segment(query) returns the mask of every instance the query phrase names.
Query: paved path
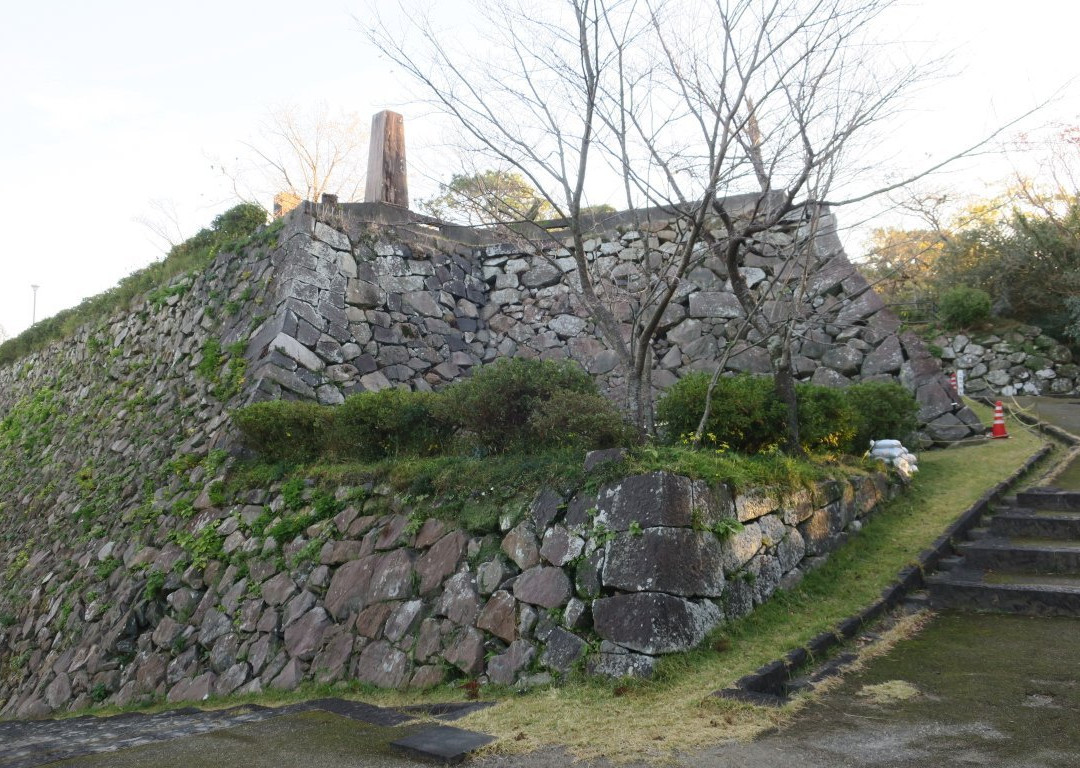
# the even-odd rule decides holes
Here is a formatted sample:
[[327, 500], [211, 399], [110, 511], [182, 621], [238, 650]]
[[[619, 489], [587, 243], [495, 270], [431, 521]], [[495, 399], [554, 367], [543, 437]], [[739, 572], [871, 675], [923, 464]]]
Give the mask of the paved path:
[[[432, 731], [432, 722], [417, 720], [418, 714], [336, 699], [322, 699], [280, 708], [245, 706], [212, 712], [189, 708], [148, 715], [135, 713], [105, 718], [91, 716], [60, 720], [16, 721], [0, 722], [0, 768], [30, 768], [34, 766], [97, 767], [213, 768], [232, 765], [248, 768], [302, 768], [306, 766], [392, 768], [416, 764], [393, 749], [390, 742]], [[453, 720], [481, 704], [442, 707], [429, 714]]]

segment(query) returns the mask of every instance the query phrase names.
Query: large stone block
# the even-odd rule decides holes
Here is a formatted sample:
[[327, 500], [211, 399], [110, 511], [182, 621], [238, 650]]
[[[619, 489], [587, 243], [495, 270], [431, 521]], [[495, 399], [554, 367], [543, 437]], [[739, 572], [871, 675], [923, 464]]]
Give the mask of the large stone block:
[[689, 650], [699, 644], [708, 632], [722, 620], [722, 613], [716, 605], [707, 600], [697, 602], [667, 594], [643, 592], [619, 595], [595, 600], [592, 607], [595, 630], [600, 637], [625, 648], [653, 655]]
[[341, 621], [352, 613], [356, 613], [366, 605], [368, 591], [374, 566], [377, 556], [370, 556], [365, 558], [347, 563], [339, 567], [332, 578], [324, 600], [324, 605], [329, 614], [337, 621]]
[[509, 643], [515, 641], [517, 634], [517, 621], [516, 610], [517, 602], [511, 594], [503, 589], [494, 593], [484, 607], [476, 621], [476, 626], [495, 635]]
[[692, 318], [710, 318], [733, 319], [743, 317], [745, 313], [734, 294], [727, 292], [707, 292], [701, 291], [690, 295], [689, 304], [689, 313]]
[[864, 377], [886, 373], [895, 374], [899, 372], [904, 359], [899, 339], [894, 334], [886, 337], [878, 347], [867, 355], [863, 363], [861, 372]]
[[532, 567], [540, 562], [539, 546], [532, 525], [527, 522], [521, 522], [504, 537], [501, 547], [503, 551], [522, 571]]
[[545, 608], [554, 608], [565, 604], [571, 595], [571, 581], [561, 567], [537, 566], [524, 572], [515, 580], [513, 589], [514, 595], [518, 600]]
[[632, 476], [602, 487], [597, 496], [597, 521], [616, 531], [627, 531], [633, 523], [642, 528], [661, 526], [678, 527], [689, 527], [693, 524], [694, 502], [694, 487], [688, 478], [663, 472], [653, 472], [643, 475]]
[[564, 674], [568, 673], [579, 660], [583, 658], [588, 651], [588, 644], [576, 635], [560, 627], [556, 627], [548, 635], [545, 641], [545, 646], [539, 662], [546, 667]]
[[438, 588], [446, 577], [454, 573], [468, 543], [468, 536], [460, 531], [454, 531], [445, 535], [420, 557], [416, 564], [416, 572], [420, 577], [419, 590], [421, 595], [427, 594]]
[[713, 533], [682, 528], [646, 528], [641, 533], [621, 532], [608, 544], [602, 578], [604, 586], [626, 591], [643, 592], [665, 592], [679, 595], [716, 597], [723, 593], [724, 579], [722, 566], [723, 544]]
[[383, 688], [401, 688], [408, 679], [410, 669], [407, 656], [383, 640], [366, 645], [359, 658], [355, 674], [358, 680]]
[[488, 676], [492, 683], [499, 685], [511, 685], [519, 673], [531, 664], [536, 654], [535, 646], [530, 642], [523, 640], [516, 640], [510, 644], [506, 651], [491, 658], [487, 667]]

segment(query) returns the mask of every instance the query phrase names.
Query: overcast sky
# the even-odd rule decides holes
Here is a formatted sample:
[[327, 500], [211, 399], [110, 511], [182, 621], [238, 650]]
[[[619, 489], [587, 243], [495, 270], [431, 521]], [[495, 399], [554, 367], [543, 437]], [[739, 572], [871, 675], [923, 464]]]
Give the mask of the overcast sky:
[[[288, 102], [309, 109], [320, 103], [367, 116], [388, 107], [405, 114], [413, 200], [432, 193], [443, 153], [431, 118], [407, 100], [393, 70], [366, 42], [353, 16], [363, 12], [360, 2], [310, 0], [303, 4], [273, 0], [187, 0], [178, 4], [127, 0], [40, 0], [7, 5], [0, 26], [0, 170], [0, 325], [10, 337], [30, 325], [33, 284], [38, 284], [37, 317], [41, 319], [111, 286], [120, 278], [162, 256], [158, 243], [135, 218], [153, 213], [153, 200], [172, 201], [188, 236], [236, 201], [214, 166], [238, 156], [241, 141], [254, 138], [268, 108]], [[924, 89], [893, 136], [894, 150], [917, 159], [953, 152], [1056, 91], [1078, 74], [1074, 41], [1080, 6], [1071, 0], [911, 0], [896, 16], [898, 33], [921, 47], [953, 52], [954, 77]], [[989, 191], [1010, 173], [1007, 161], [985, 159], [965, 166], [943, 182], [978, 194]], [[1076, 121], [1080, 111], [1074, 87], [1029, 126], [1052, 120]], [[439, 11], [467, 26], [451, 0], [438, 0]], [[859, 253], [862, 232], [848, 239], [848, 252]], [[860, 209], [848, 219], [862, 219], [871, 209]]]

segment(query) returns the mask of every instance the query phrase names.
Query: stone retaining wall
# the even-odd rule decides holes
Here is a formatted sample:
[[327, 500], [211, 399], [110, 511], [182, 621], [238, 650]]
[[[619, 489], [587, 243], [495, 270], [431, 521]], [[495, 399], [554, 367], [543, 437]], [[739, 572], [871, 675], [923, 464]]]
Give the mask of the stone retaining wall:
[[[301, 682], [356, 679], [382, 687], [425, 687], [463, 676], [495, 684], [539, 685], [580, 669], [609, 676], [650, 675], [659, 656], [692, 648], [713, 626], [745, 614], [820, 563], [891, 490], [883, 473], [827, 482], [783, 498], [762, 489], [741, 494], [676, 475], [654, 473], [624, 478], [568, 498], [551, 489], [541, 492], [520, 520], [507, 519], [502, 534], [475, 537], [433, 518], [425, 519], [382, 487], [340, 488], [336, 497], [351, 500], [342, 511], [284, 543], [256, 534], [253, 525], [268, 510], [281, 512], [287, 503], [280, 489], [247, 491], [243, 503], [218, 508], [201, 502], [189, 530], [210, 532], [223, 544], [219, 556], [204, 564], [177, 544], [167, 525], [143, 536], [116, 525], [105, 540], [76, 541], [63, 551], [34, 550], [22, 573], [37, 585], [0, 629], [0, 714], [24, 717], [87, 707], [97, 700], [119, 705], [165, 697], [169, 701], [202, 700], [206, 696], [294, 688]], [[69, 558], [83, 578], [74, 590], [55, 587], [57, 559]]]
[[[289, 214], [286, 246], [275, 254], [279, 308], [252, 337], [247, 353], [254, 362], [256, 398], [300, 397], [335, 404], [352, 392], [399, 386], [433, 389], [466, 375], [472, 366], [511, 356], [577, 360], [612, 398], [621, 398], [626, 382], [615, 352], [604, 345], [588, 312], [570, 288], [576, 278], [570, 250], [560, 245], [540, 253], [529, 247], [500, 244], [475, 247], [450, 244], [401, 229], [367, 229], [364, 205], [333, 210], [334, 228], [313, 218], [310, 204]], [[798, 312], [792, 359], [798, 379], [840, 388], [856, 381], [899, 380], [916, 395], [928, 437], [946, 442], [983, 430], [974, 413], [955, 403], [939, 365], [916, 335], [900, 332], [900, 324], [845, 256], [829, 215], [814, 241], [803, 300], [795, 307], [780, 298], [793, 295], [803, 279], [803, 264], [791, 256], [800, 223], [758, 235], [743, 268], [744, 277], [772, 317]], [[653, 388], [659, 391], [690, 371], [712, 371], [728, 342], [736, 338], [744, 313], [732, 293], [721, 257], [703, 253], [662, 317], [654, 348]], [[656, 279], [643, 265], [676, 249], [683, 235], [678, 221], [653, 217], [642, 228], [611, 232], [585, 241], [586, 257], [599, 284], [618, 286], [612, 294], [617, 317], [629, 324], [637, 293]], [[767, 352], [761, 347], [738, 341], [726, 368], [762, 374], [771, 371]]]
[[[531, 257], [507, 246], [464, 246], [352, 222], [336, 230], [298, 210], [278, 235], [256, 237], [240, 254], [221, 254], [201, 275], [183, 277], [72, 337], [0, 370], [0, 712], [29, 715], [103, 699], [119, 703], [156, 692], [183, 698], [322, 675], [321, 668], [374, 677], [373, 664], [418, 685], [452, 669], [477, 675], [476, 648], [502, 661], [481, 671], [502, 681], [559, 669], [548, 630], [566, 646], [599, 599], [596, 642], [607, 642], [590, 661], [597, 670], [646, 669], [657, 651], [614, 623], [620, 599], [686, 619], [684, 646], [712, 622], [747, 608], [797, 565], [797, 548], [844, 531], [863, 504], [826, 488], [793, 512], [732, 502], [751, 526], [727, 545], [712, 541], [694, 520], [616, 529], [573, 529], [565, 517], [608, 503], [601, 497], [507, 534], [525, 548], [499, 565], [489, 563], [494, 542], [449, 531], [433, 540], [436, 522], [414, 531], [404, 511], [385, 519], [366, 514], [293, 542], [258, 541], [250, 534], [264, 507], [280, 513], [278, 497], [255, 489], [238, 509], [223, 504], [221, 484], [231, 439], [228, 410], [253, 399], [293, 396], [337, 403], [349, 392], [402, 384], [421, 389], [453, 381], [479, 363], [512, 354], [577, 359], [616, 394], [621, 384], [610, 353], [591, 337], [591, 321], [562, 284], [566, 254]], [[916, 338], [896, 334], [896, 324], [849, 265], [835, 240], [823, 240], [808, 302], [820, 320], [801, 327], [798, 363], [803, 377], [836, 382], [895, 375], [916, 391], [936, 434], [967, 432], [972, 415], [952, 407], [935, 361]], [[708, 366], [737, 316], [718, 264], [707, 261], [693, 273], [662, 326], [653, 383], [661, 386], [687, 371]], [[628, 570], [598, 570], [595, 595], [576, 583], [588, 558], [649, 546], [660, 555], [688, 542], [725, 563], [704, 586], [634, 584]], [[669, 248], [681, 235], [668, 225], [648, 232], [623, 231], [588, 243], [590, 259], [620, 279], [634, 280], [641, 247]], [[576, 548], [573, 591], [547, 607], [568, 563], [556, 565], [558, 541]], [[756, 255], [746, 271], [758, 288], [778, 275], [778, 256]], [[354, 595], [346, 616], [332, 598], [334, 578], [372, 590]], [[510, 640], [478, 623], [505, 616], [509, 604], [519, 633]], [[760, 355], [749, 349], [731, 362], [737, 369], [760, 370]], [[762, 237], [761, 254], [780, 248], [790, 235]], [[722, 518], [728, 503], [719, 498], [704, 504]], [[421, 563], [443, 562], [427, 583]], [[332, 549], [309, 549], [322, 534]], [[466, 619], [475, 591], [476, 623]]]
[[937, 337], [933, 342], [941, 351], [943, 365], [947, 371], [963, 370], [965, 375], [965, 392], [974, 396], [1053, 395], [1080, 395], [1080, 367], [1074, 363], [1070, 349], [1033, 326], [1020, 325], [1012, 330], [998, 334], [976, 333]]

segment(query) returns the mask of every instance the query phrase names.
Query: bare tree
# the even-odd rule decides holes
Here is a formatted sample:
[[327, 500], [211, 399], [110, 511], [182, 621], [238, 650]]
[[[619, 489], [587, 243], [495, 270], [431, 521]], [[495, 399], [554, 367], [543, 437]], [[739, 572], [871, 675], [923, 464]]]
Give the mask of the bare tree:
[[216, 162], [213, 166], [227, 177], [237, 198], [246, 201], [266, 201], [281, 194], [296, 200], [319, 201], [324, 193], [336, 194], [343, 203], [363, 198], [369, 133], [366, 120], [355, 113], [333, 113], [325, 103], [306, 111], [295, 105], [284, 105], [269, 109], [256, 137], [240, 143], [245, 150], [231, 162]]
[[[781, 228], [794, 232], [791, 264], [808, 263], [822, 210], [840, 180], [859, 176], [859, 152], [877, 124], [894, 114], [903, 95], [931, 69], [892, 57], [876, 39], [874, 25], [889, 0], [569, 0], [544, 6], [543, 17], [519, 0], [483, 4], [487, 57], [456, 48], [423, 18], [413, 17], [405, 33], [385, 25], [373, 8], [368, 36], [420, 86], [428, 101], [458, 124], [469, 149], [519, 171], [563, 218], [577, 270], [566, 281], [587, 309], [602, 339], [616, 352], [627, 379], [627, 406], [640, 426], [650, 426], [652, 345], [688, 272], [707, 258], [721, 257], [746, 321], [739, 338], [767, 346], [778, 392], [789, 408], [789, 447], [798, 451], [798, 428], [790, 343], [797, 312], [770, 318], [764, 291], [752, 292], [743, 273], [744, 258], [768, 232]], [[677, 220], [677, 238], [661, 247], [642, 237], [639, 274], [606, 274], [586, 243], [595, 219], [584, 214], [587, 185], [596, 179], [617, 180], [638, 229], [648, 233], [656, 219]], [[787, 279], [773, 287], [798, 305], [800, 281]], [[559, 245], [534, 232], [538, 253]], [[754, 193], [736, 208], [727, 201], [738, 192]], [[885, 190], [847, 192], [847, 198], [860, 200]]]

